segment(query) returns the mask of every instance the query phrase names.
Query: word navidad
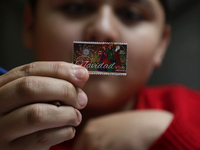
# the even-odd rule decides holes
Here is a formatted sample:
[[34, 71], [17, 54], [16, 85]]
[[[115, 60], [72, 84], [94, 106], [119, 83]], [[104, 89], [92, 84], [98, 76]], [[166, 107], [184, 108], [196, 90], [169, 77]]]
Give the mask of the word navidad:
[[101, 75], [126, 75], [127, 73], [127, 43], [118, 43], [98, 42], [74, 42], [73, 51], [73, 63], [84, 67], [87, 68], [90, 74]]
[[99, 69], [103, 69], [101, 68], [108, 69], [114, 69], [114, 65], [117, 63], [109, 64], [111, 65], [105, 64], [103, 63], [105, 62], [101, 63], [90, 63], [89, 61], [83, 62], [85, 61], [78, 61], [77, 60], [76, 65], [80, 65], [88, 69], [94, 68]]

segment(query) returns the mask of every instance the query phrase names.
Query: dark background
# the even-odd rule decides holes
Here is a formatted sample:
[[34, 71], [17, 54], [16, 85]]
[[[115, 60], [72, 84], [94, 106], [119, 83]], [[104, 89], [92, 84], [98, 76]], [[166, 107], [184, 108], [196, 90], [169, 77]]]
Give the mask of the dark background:
[[[200, 90], [200, 58], [199, 60], [200, 54], [200, 0], [169, 0], [170, 10], [172, 14], [172, 18], [171, 22], [172, 28], [172, 39], [171, 44], [166, 54], [163, 64], [161, 68], [155, 71], [152, 77], [149, 82], [149, 84], [158, 84], [177, 83], [181, 83], [190, 87]], [[23, 26], [22, 17], [23, 7], [26, 0], [0, 0], [0, 65], [8, 70], [21, 65], [34, 61], [34, 56], [32, 51], [27, 50], [23, 47], [22, 40], [22, 30]]]

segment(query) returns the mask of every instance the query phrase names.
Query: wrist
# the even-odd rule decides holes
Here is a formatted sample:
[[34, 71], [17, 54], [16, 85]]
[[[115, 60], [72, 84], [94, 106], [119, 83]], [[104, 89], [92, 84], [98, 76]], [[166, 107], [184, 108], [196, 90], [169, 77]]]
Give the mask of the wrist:
[[146, 145], [146, 148], [149, 149], [153, 144], [167, 129], [171, 123], [174, 117], [172, 113], [165, 111], [150, 111], [151, 117], [149, 117], [149, 123], [147, 123], [146, 127], [143, 133], [144, 133], [143, 136], [144, 145]]

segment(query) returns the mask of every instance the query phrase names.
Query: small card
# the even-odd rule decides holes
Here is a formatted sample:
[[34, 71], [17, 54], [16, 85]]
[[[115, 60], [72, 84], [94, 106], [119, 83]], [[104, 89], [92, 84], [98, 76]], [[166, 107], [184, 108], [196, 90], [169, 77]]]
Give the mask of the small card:
[[127, 43], [121, 43], [101, 42], [83, 42], [75, 41], [74, 44], [73, 59], [73, 63], [77, 65], [80, 65], [88, 69], [88, 70], [90, 74], [101, 75], [120, 75], [125, 76], [127, 73]]

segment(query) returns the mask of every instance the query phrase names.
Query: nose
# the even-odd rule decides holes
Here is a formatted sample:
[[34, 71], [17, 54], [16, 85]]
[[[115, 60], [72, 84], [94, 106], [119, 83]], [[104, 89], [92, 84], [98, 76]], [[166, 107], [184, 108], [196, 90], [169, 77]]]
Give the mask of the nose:
[[88, 41], [106, 42], [119, 42], [119, 31], [117, 25], [117, 21], [111, 7], [107, 5], [103, 5], [105, 6], [101, 6], [101, 8], [97, 11], [97, 15], [96, 15], [93, 17], [92, 17], [87, 26], [85, 30], [85, 40]]

